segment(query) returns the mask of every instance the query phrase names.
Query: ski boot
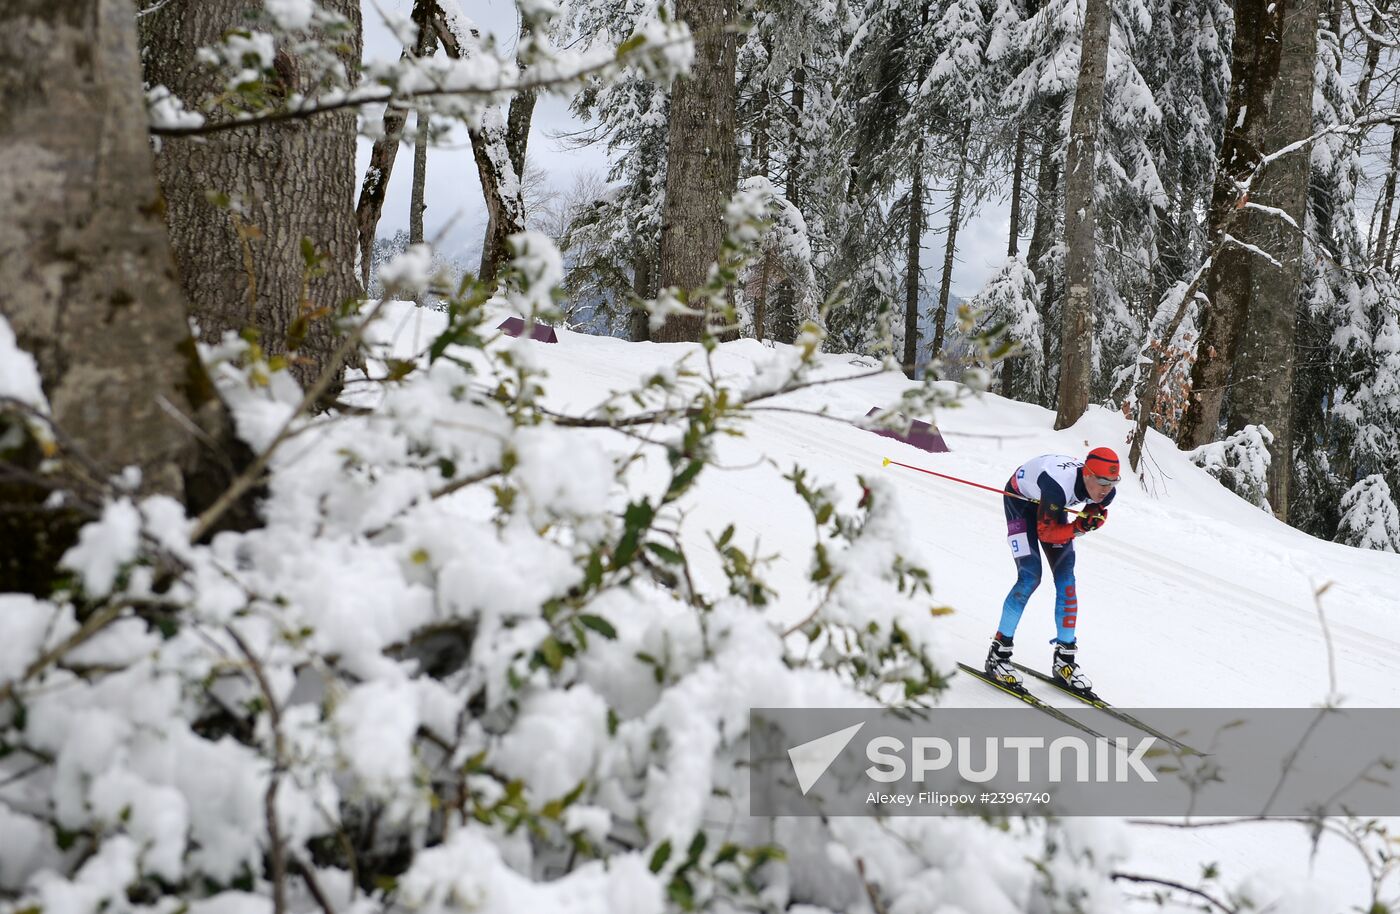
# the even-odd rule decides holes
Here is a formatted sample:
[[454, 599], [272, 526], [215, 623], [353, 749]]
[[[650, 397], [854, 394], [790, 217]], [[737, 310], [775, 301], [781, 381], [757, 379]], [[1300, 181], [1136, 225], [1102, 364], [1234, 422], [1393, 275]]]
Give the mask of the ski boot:
[[1073, 692], [1090, 697], [1094, 697], [1091, 680], [1080, 671], [1076, 658], [1077, 642], [1066, 643], [1055, 640], [1052, 664], [1052, 674], [1061, 687]]
[[986, 675], [997, 682], [1019, 692], [1024, 690], [1021, 678], [1011, 663], [1013, 639], [998, 632], [991, 642], [984, 667]]

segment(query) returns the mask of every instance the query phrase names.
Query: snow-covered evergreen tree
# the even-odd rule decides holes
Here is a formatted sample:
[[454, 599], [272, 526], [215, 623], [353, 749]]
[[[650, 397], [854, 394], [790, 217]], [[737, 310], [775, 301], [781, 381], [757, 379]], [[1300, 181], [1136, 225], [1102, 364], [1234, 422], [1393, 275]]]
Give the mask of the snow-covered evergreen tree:
[[1033, 403], [1042, 396], [1044, 384], [1044, 362], [1043, 327], [1038, 308], [1039, 292], [1034, 274], [1021, 256], [1010, 259], [966, 305], [976, 316], [978, 333], [995, 333], [1007, 348], [1003, 359], [990, 366], [994, 377], [1000, 381], [1001, 395]]
[[1267, 496], [1267, 477], [1271, 459], [1269, 448], [1273, 441], [1273, 435], [1263, 426], [1247, 426], [1223, 440], [1204, 445], [1190, 452], [1190, 459], [1235, 494], [1267, 512], [1271, 510]]
[[[1348, 542], [1357, 539], [1356, 528], [1347, 524], [1341, 500], [1355, 497], [1360, 483], [1375, 475], [1400, 480], [1400, 330], [1397, 326], [1400, 290], [1387, 272], [1370, 267], [1356, 207], [1361, 172], [1358, 145], [1332, 133], [1312, 145], [1309, 205], [1306, 226], [1305, 286], [1298, 327], [1300, 349], [1325, 355], [1300, 361], [1295, 382], [1295, 415], [1304, 434], [1297, 434], [1298, 504], [1290, 513], [1290, 522], [1310, 532]], [[1355, 115], [1357, 97], [1344, 72], [1338, 38], [1327, 30], [1320, 32], [1313, 125], [1319, 131], [1352, 121]]]
[[1383, 476], [1374, 473], [1357, 482], [1344, 496], [1340, 505], [1341, 517], [1336, 537], [1337, 541], [1360, 548], [1391, 552], [1400, 552], [1400, 511], [1397, 507], [1390, 488]]

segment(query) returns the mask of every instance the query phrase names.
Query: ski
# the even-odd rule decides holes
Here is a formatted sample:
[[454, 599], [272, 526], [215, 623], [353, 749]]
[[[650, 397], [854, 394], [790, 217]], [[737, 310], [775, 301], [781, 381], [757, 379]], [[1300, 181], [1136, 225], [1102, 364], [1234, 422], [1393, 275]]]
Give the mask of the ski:
[[1015, 689], [988, 676], [982, 671], [963, 663], [958, 663], [961, 669], [987, 684], [1058, 720], [1095, 738], [1107, 738], [1058, 708], [1048, 704], [1028, 691]]
[[1055, 687], [1085, 704], [1112, 716], [1123, 722], [1159, 739], [1182, 751], [1201, 756], [1205, 754], [1149, 725], [1130, 714], [1115, 707], [1091, 691], [1087, 695], [1074, 691], [1063, 684], [1057, 678], [1012, 660], [1012, 665], [1023, 672], [1039, 680]]

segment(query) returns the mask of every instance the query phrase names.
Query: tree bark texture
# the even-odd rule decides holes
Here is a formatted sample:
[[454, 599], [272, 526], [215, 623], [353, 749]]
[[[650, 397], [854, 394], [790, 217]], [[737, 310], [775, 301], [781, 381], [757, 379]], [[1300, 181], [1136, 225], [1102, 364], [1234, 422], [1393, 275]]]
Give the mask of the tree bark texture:
[[[135, 14], [130, 0], [24, 0], [0, 7], [0, 210], [0, 308], [23, 348], [35, 357], [54, 420], [64, 435], [60, 455], [63, 471], [76, 467], [99, 483], [129, 465], [141, 469], [141, 491], [188, 499], [223, 482], [217, 455], [196, 440], [200, 433], [222, 446], [231, 435], [228, 417], [196, 355], [172, 258], [146, 125]], [[46, 494], [8, 476], [0, 465], [0, 500], [13, 510], [0, 513], [0, 590], [47, 591], [51, 570], [76, 531], [57, 517], [22, 510]]]
[[1391, 220], [1396, 189], [1397, 171], [1400, 167], [1400, 127], [1392, 127], [1391, 141], [1388, 165], [1382, 198], [1383, 202], [1379, 228], [1373, 247], [1373, 261], [1389, 270], [1392, 260], [1390, 239], [1392, 232]]
[[520, 176], [513, 168], [507, 142], [508, 130], [507, 120], [498, 106], [492, 106], [483, 113], [480, 127], [469, 130], [472, 146], [487, 210], [488, 219], [478, 278], [489, 281], [495, 279], [501, 264], [507, 257], [507, 238], [525, 229], [525, 217]]
[[[692, 290], [702, 285], [719, 253], [724, 233], [724, 210], [737, 182], [736, 111], [736, 34], [730, 29], [736, 14], [734, 0], [676, 0], [675, 18], [688, 23], [696, 40], [693, 72], [673, 85], [667, 144], [667, 173], [660, 246], [659, 286]], [[699, 341], [702, 331], [702, 317], [672, 314], [653, 337], [658, 342]]]
[[[645, 301], [654, 298], [657, 292], [655, 280], [655, 246], [638, 239], [635, 247], [633, 265], [633, 291], [637, 299]], [[629, 311], [629, 339], [634, 342], [645, 342], [650, 340], [650, 314], [642, 307], [631, 307]]]
[[1051, 363], [1052, 348], [1051, 305], [1057, 294], [1054, 268], [1044, 260], [1055, 236], [1057, 204], [1060, 193], [1061, 166], [1055, 155], [1058, 144], [1057, 121], [1052, 112], [1059, 106], [1051, 105], [1051, 115], [1043, 120], [1039, 152], [1033, 227], [1027, 250], [1027, 263], [1041, 282], [1040, 312], [1044, 329], [1042, 335], [1042, 376], [1038, 386], [1043, 401], [1038, 405], [1050, 407], [1049, 367]]
[[1010, 194], [1010, 225], [1007, 254], [1008, 258], [1017, 256], [1019, 249], [1019, 235], [1022, 217], [1022, 189], [1025, 161], [1026, 130], [1023, 124], [1017, 129], [1012, 172], [1012, 184]]
[[1111, 18], [1108, 0], [1086, 0], [1078, 78], [1065, 166], [1066, 287], [1061, 330], [1061, 366], [1058, 391], [1058, 409], [1054, 428], [1061, 429], [1071, 426], [1082, 416], [1088, 404], [1093, 344], [1093, 300], [1096, 259], [1095, 240], [1096, 218], [1095, 198], [1097, 141], [1102, 119]]
[[[156, 160], [178, 272], [203, 339], [215, 342], [227, 331], [256, 327], [265, 353], [294, 354], [291, 371], [306, 386], [326, 369], [337, 341], [332, 315], [344, 304], [364, 295], [353, 267], [358, 238], [354, 208], [356, 115], [348, 110], [309, 119], [288, 121], [197, 138], [166, 139]], [[191, 104], [218, 90], [220, 78], [196, 61], [196, 49], [219, 42], [227, 30], [246, 26], [262, 5], [251, 0], [204, 0], [162, 4], [142, 18], [145, 76], [150, 84], [163, 84]], [[345, 16], [354, 25], [344, 65], [352, 75], [358, 66], [360, 51], [360, 6], [357, 0], [324, 0], [322, 7]], [[301, 62], [279, 51], [276, 66], [284, 93], [311, 90]], [[312, 277], [302, 253], [303, 238], [324, 256], [322, 275]], [[219, 193], [232, 202], [222, 206], [214, 201]]]
[[[1193, 448], [1217, 439], [1225, 403], [1225, 392], [1233, 374], [1231, 428], [1263, 422], [1275, 436], [1269, 500], [1276, 511], [1286, 510], [1287, 478], [1291, 463], [1289, 404], [1294, 361], [1292, 343], [1301, 276], [1302, 237], [1297, 231], [1272, 213], [1249, 210], [1235, 214], [1228, 233], [1240, 243], [1223, 244], [1206, 280], [1209, 305], [1204, 309], [1198, 353], [1191, 377], [1192, 391], [1178, 436], [1179, 446]], [[1211, 209], [1211, 243], [1217, 243], [1238, 195], [1236, 182], [1254, 170], [1261, 156], [1308, 135], [1311, 128], [1311, 105], [1318, 8], [1315, 0], [1241, 0], [1236, 6], [1236, 31], [1232, 49], [1232, 84]], [[1250, 189], [1252, 202], [1282, 209], [1303, 225], [1310, 160], [1304, 151], [1271, 163]]]
[[[1362, 76], [1358, 83], [1356, 109], [1364, 113], [1370, 98], [1370, 93], [1382, 46], [1381, 42], [1367, 36], [1366, 41], [1366, 52], [1362, 69]], [[1368, 27], [1371, 33], [1379, 35], [1385, 28], [1384, 20], [1389, 4], [1389, 0], [1379, 0], [1373, 8]]]
[[517, 176], [523, 177], [525, 173], [528, 141], [533, 112], [537, 99], [537, 91], [531, 90], [517, 93], [512, 97], [509, 107], [507, 119], [507, 150]]
[[[1232, 433], [1250, 424], [1265, 425], [1274, 435], [1267, 483], [1270, 506], [1278, 518], [1287, 520], [1293, 452], [1292, 416], [1296, 326], [1303, 272], [1304, 240], [1301, 232], [1274, 214], [1251, 210], [1244, 227], [1247, 236], [1241, 240], [1269, 253], [1277, 263], [1248, 251], [1247, 275], [1250, 283], [1241, 318], [1241, 337], [1232, 368], [1232, 389], [1228, 430]], [[1317, 0], [1268, 1], [1261, 11], [1263, 20], [1280, 16], [1281, 53], [1270, 91], [1267, 131], [1260, 148], [1268, 152], [1304, 138], [1312, 132], [1312, 108], [1317, 47]], [[1272, 163], [1261, 177], [1253, 201], [1285, 211], [1297, 225], [1303, 225], [1307, 208], [1310, 162], [1307, 153], [1295, 153]]]
[[1044, 269], [1041, 260], [1052, 244], [1055, 228], [1055, 213], [1060, 187], [1061, 170], [1054, 154], [1058, 144], [1058, 136], [1053, 117], [1046, 117], [1042, 128], [1038, 156], [1034, 215], [1032, 221], [1032, 233], [1028, 243], [1027, 256], [1028, 265], [1039, 277]]
[[427, 157], [430, 135], [429, 118], [425, 110], [419, 109], [416, 114], [414, 149], [414, 167], [410, 203], [409, 236], [410, 245], [424, 242], [424, 222]]
[[[789, 130], [789, 142], [784, 195], [789, 202], [800, 209], [799, 200], [803, 197], [802, 176], [804, 169], [801, 136], [801, 126], [805, 103], [806, 72], [799, 57], [799, 65], [792, 71], [790, 102], [787, 111]], [[774, 340], [790, 344], [795, 342], [798, 329], [796, 289], [790, 279], [784, 277], [778, 282], [774, 297], [773, 315], [771, 321]]]
[[907, 234], [904, 339], [903, 366], [905, 375], [912, 380], [916, 377], [917, 353], [919, 338], [919, 296], [921, 272], [920, 259], [924, 226], [924, 200], [923, 173], [924, 139], [922, 135], [917, 138], [914, 156], [914, 169], [911, 182], [909, 222]]
[[967, 177], [967, 157], [971, 132], [971, 120], [964, 120], [957, 162], [957, 168], [951, 200], [944, 259], [938, 302], [934, 317], [934, 335], [932, 345], [932, 355], [935, 359], [940, 355], [944, 340], [950, 295], [951, 279], [955, 258], [957, 236], [960, 224]]
[[[373, 144], [369, 164], [362, 182], [356, 210], [357, 227], [360, 250], [361, 283], [368, 287], [372, 258], [373, 246], [406, 120], [407, 109], [389, 105], [385, 110], [381, 137]], [[416, 43], [411, 55], [422, 57], [430, 55], [437, 39], [432, 17], [436, 7], [434, 0], [416, 0], [411, 18], [419, 30]], [[408, 59], [410, 51], [406, 48], [400, 60]]]
[[527, 217], [523, 193], [523, 181], [529, 131], [537, 94], [533, 92], [523, 92], [513, 96], [502, 124], [499, 107], [488, 111], [479, 130], [470, 131], [476, 161], [488, 212], [488, 223], [484, 240], [480, 278], [493, 279], [508, 256], [507, 238], [525, 230]]

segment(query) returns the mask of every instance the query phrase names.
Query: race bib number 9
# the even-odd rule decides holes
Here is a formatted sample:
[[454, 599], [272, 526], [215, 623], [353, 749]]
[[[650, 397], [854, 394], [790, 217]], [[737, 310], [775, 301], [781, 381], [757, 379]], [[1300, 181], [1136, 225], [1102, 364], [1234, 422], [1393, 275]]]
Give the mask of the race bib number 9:
[[1028, 535], [1024, 532], [1019, 532], [1008, 537], [1008, 542], [1014, 557], [1017, 558], [1030, 555], [1031, 551]]

